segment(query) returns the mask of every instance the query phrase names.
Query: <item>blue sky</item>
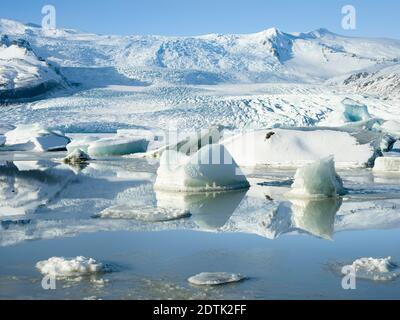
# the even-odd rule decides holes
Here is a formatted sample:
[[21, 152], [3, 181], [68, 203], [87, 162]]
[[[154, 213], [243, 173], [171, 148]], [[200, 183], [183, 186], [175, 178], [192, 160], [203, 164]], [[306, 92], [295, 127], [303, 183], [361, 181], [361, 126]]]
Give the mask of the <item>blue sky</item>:
[[[46, 4], [53, 4], [57, 10], [57, 27], [70, 27], [86, 31], [107, 34], [120, 34], [124, 35], [135, 34], [188, 35], [196, 35], [210, 33], [247, 33], [256, 32], [274, 26], [284, 31], [309, 31], [322, 27], [341, 34], [359, 36], [400, 38], [400, 25], [399, 21], [400, 1], [396, 0], [317, 0], [167, 0], [67, 0], [0, 0], [0, 17], [7, 18], [28, 22], [40, 23], [42, 18], [41, 11], [42, 6]], [[341, 25], [341, 7], [347, 4], [352, 4], [357, 10], [357, 30], [342, 30]]]

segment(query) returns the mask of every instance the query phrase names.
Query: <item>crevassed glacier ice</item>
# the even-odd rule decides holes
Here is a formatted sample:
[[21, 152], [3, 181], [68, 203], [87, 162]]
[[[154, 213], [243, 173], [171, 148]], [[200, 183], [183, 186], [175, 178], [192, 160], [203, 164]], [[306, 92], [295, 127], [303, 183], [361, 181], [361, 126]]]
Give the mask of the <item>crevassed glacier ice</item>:
[[67, 145], [70, 141], [70, 139], [57, 132], [51, 131], [43, 127], [38, 124], [32, 124], [28, 125], [19, 125], [14, 129], [5, 133], [6, 143], [5, 141], [5, 146], [8, 150], [19, 151], [34, 151], [39, 152], [48, 151], [65, 150]]
[[400, 156], [387, 156], [383, 157], [380, 157], [375, 160], [375, 164], [373, 170], [373, 171], [378, 172], [395, 172], [400, 173]]
[[104, 156], [123, 155], [137, 153], [146, 152], [147, 148], [149, 142], [145, 139], [136, 138], [134, 137], [130, 138], [117, 136], [112, 138], [104, 138], [93, 142], [89, 144], [88, 151], [88, 155], [95, 157]]
[[400, 269], [398, 265], [393, 262], [391, 257], [380, 259], [373, 258], [361, 258], [354, 261], [351, 266], [354, 270], [356, 274], [356, 277], [364, 279], [372, 280], [377, 281], [388, 281], [393, 280], [399, 276], [400, 276]]
[[288, 194], [288, 196], [299, 198], [315, 198], [334, 197], [345, 194], [346, 192], [343, 186], [342, 180], [335, 171], [335, 165], [333, 157], [328, 157], [315, 162], [298, 169], [295, 175], [295, 180], [292, 186], [292, 190]]
[[81, 256], [76, 256], [78, 257], [68, 259], [63, 257], [53, 257], [46, 260], [40, 261], [36, 264], [36, 268], [43, 274], [61, 278], [66, 277], [70, 277], [79, 276], [103, 272], [106, 270], [102, 263], [98, 262], [94, 259]]
[[189, 192], [218, 191], [248, 188], [249, 183], [233, 159], [223, 146], [216, 144], [211, 145], [207, 145], [191, 156], [186, 156], [185, 154], [172, 150], [168, 150], [163, 153], [160, 160], [160, 166], [157, 172], [157, 178], [155, 184], [155, 188], [161, 190], [168, 190]]
[[238, 282], [244, 280], [246, 277], [240, 274], [229, 273], [225, 272], [203, 272], [188, 278], [188, 280], [191, 284], [200, 285], [219, 285], [229, 283]]
[[265, 130], [249, 131], [225, 139], [220, 143], [225, 146], [238, 165], [251, 167], [261, 165], [265, 165], [277, 167], [298, 167], [331, 155], [335, 157], [336, 165], [340, 167], [365, 167], [374, 156], [375, 152], [374, 147], [370, 143], [360, 144], [355, 137], [347, 132], [336, 131], [332, 130], [314, 130], [310, 131], [300, 130], [278, 129]]

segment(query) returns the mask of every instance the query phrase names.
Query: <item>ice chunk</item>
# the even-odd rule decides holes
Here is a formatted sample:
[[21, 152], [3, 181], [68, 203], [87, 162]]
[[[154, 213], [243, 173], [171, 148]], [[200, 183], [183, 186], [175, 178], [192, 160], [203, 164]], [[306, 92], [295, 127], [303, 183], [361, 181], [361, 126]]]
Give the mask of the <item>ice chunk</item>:
[[386, 156], [384, 157], [380, 157], [375, 160], [375, 164], [373, 170], [373, 171], [378, 172], [396, 172], [400, 173], [400, 157], [392, 156]]
[[345, 194], [345, 191], [342, 180], [337, 174], [335, 170], [334, 160], [332, 156], [327, 158], [322, 159], [298, 169], [295, 175], [295, 180], [292, 186], [292, 190], [288, 194], [288, 196], [300, 198], [313, 198], [334, 197]]
[[62, 257], [53, 257], [47, 260], [41, 261], [36, 264], [36, 266], [42, 274], [48, 275], [60, 278], [67, 277], [73, 277], [103, 272], [106, 270], [102, 263], [100, 263], [95, 260], [91, 258], [87, 258], [82, 256], [77, 256], [79, 257], [69, 259]]
[[189, 217], [190, 213], [188, 210], [171, 208], [155, 207], [135, 207], [127, 205], [117, 205], [108, 208], [99, 213], [100, 214], [94, 217], [113, 219], [131, 219], [149, 222], [158, 222], [174, 220]]
[[345, 122], [352, 122], [363, 121], [368, 120], [372, 118], [368, 111], [368, 110], [367, 106], [349, 98], [347, 98], [342, 101], [342, 104], [344, 107], [343, 117]]
[[359, 144], [356, 138], [346, 132], [327, 130], [311, 130], [313, 131], [301, 130], [275, 129], [273, 130], [267, 130], [249, 131], [223, 140], [221, 144], [225, 146], [238, 165], [243, 166], [251, 166], [264, 165], [280, 167], [299, 167], [303, 165], [331, 155], [335, 157], [336, 165], [340, 167], [365, 167], [374, 156], [375, 152], [374, 147], [369, 143]]
[[95, 141], [99, 140], [99, 138], [88, 136], [84, 137], [78, 138], [73, 138], [71, 142], [66, 146], [68, 152], [71, 153], [75, 150], [78, 149], [82, 150], [83, 152], [88, 153], [88, 151], [89, 145]]
[[88, 148], [88, 154], [95, 157], [104, 156], [123, 155], [137, 153], [145, 152], [147, 148], [149, 142], [145, 139], [133, 138], [122, 138], [117, 137], [113, 138], [104, 138], [96, 141], [90, 144]]
[[88, 161], [91, 160], [90, 156], [83, 151], [79, 149], [75, 149], [75, 150], [68, 154], [63, 160], [64, 163], [75, 165], [76, 164], [80, 164]]
[[197, 285], [218, 285], [230, 283], [237, 282], [244, 280], [246, 277], [240, 274], [229, 273], [223, 272], [203, 272], [201, 273], [196, 275], [189, 278], [188, 277], [188, 281], [192, 284]]
[[157, 172], [157, 178], [155, 184], [155, 188], [163, 190], [186, 191], [190, 192], [207, 191], [218, 191], [247, 188], [250, 186], [245, 176], [241, 172], [237, 164], [223, 146], [214, 144], [205, 146], [192, 156], [187, 156], [182, 153], [171, 150], [164, 151], [160, 161], [160, 166]]
[[396, 263], [392, 262], [391, 256], [387, 258], [380, 259], [372, 258], [361, 258], [354, 261], [351, 266], [354, 270], [356, 274], [356, 277], [364, 279], [372, 280], [377, 281], [388, 281], [392, 280], [396, 278], [400, 275], [400, 269]]
[[5, 146], [7, 146], [9, 150], [18, 151], [34, 151], [38, 152], [49, 151], [65, 150], [67, 145], [70, 141], [70, 139], [58, 133], [49, 130], [42, 127], [38, 124], [33, 124], [31, 125], [19, 125], [13, 130], [9, 131], [5, 134], [6, 140]]
[[204, 146], [209, 144], [213, 144], [219, 142], [222, 137], [223, 126], [215, 126], [207, 129], [202, 130], [175, 143], [165, 146], [153, 151], [146, 153], [145, 157], [153, 157], [157, 158], [161, 157], [162, 153], [167, 150], [175, 150], [187, 155], [191, 155], [195, 153], [199, 150]]
[[395, 120], [390, 120], [386, 121], [380, 126], [381, 130], [397, 137], [400, 138], [400, 122]]

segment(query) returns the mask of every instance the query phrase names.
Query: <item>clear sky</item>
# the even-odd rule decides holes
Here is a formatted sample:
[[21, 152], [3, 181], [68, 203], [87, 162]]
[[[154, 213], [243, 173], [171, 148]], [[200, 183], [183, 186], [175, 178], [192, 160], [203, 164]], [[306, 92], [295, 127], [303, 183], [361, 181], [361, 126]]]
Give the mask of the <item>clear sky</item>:
[[[69, 27], [85, 31], [106, 34], [119, 34], [123, 35], [138, 34], [184, 35], [195, 35], [211, 33], [250, 33], [260, 31], [273, 26], [287, 32], [296, 31], [309, 31], [322, 27], [341, 34], [359, 36], [400, 38], [400, 0], [394, 0], [249, 0], [112, 0], [0, 0], [0, 17], [29, 22], [40, 23], [42, 18], [41, 9], [44, 4], [53, 4], [57, 11], [57, 27]], [[342, 30], [341, 25], [341, 7], [347, 4], [353, 5], [357, 11], [357, 30]]]

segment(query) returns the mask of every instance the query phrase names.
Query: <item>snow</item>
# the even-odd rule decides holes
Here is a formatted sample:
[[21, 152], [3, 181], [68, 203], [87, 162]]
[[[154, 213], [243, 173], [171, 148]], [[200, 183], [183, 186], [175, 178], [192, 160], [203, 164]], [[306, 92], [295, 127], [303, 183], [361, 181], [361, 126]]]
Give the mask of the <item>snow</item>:
[[162, 190], [187, 191], [192, 192], [227, 190], [249, 188], [249, 183], [234, 160], [223, 146], [216, 144], [205, 146], [191, 156], [186, 156], [185, 154], [172, 150], [165, 151], [162, 155], [160, 161], [160, 166], [157, 172], [157, 178], [155, 184], [155, 188]]
[[[311, 162], [333, 155], [335, 159], [336, 164], [341, 167], [365, 167], [374, 154], [374, 148], [369, 144], [359, 144], [356, 138], [345, 132], [329, 130], [314, 130], [310, 131], [277, 129], [265, 130], [248, 131], [226, 139], [221, 142], [240, 166], [256, 166], [263, 165], [283, 167], [298, 167]], [[267, 139], [268, 134], [272, 136]]]
[[375, 164], [373, 168], [374, 172], [383, 172], [400, 173], [400, 156], [386, 156], [384, 157], [380, 157], [375, 160]]
[[190, 216], [190, 212], [187, 210], [181, 210], [172, 208], [154, 207], [135, 207], [127, 205], [118, 205], [107, 208], [101, 212], [96, 217], [108, 219], [132, 219], [149, 222], [155, 222], [175, 220], [177, 219], [186, 218]]
[[220, 285], [229, 283], [238, 282], [244, 280], [246, 277], [240, 274], [229, 273], [223, 272], [203, 272], [189, 278], [188, 277], [188, 281], [192, 284], [197, 285]]
[[400, 268], [392, 261], [391, 257], [381, 259], [371, 258], [361, 258], [354, 261], [351, 266], [353, 267], [356, 273], [356, 277], [375, 281], [388, 281], [393, 280], [399, 276], [400, 276]]
[[68, 259], [63, 257], [52, 257], [47, 260], [39, 261], [36, 265], [36, 267], [42, 274], [52, 276], [59, 278], [63, 278], [74, 277], [93, 274], [105, 271], [103, 264], [98, 262], [92, 258], [88, 258], [81, 256], [76, 256], [78, 257]]
[[90, 156], [88, 155], [83, 151], [79, 149], [74, 149], [74, 151], [70, 152], [63, 160], [64, 163], [75, 165], [76, 164], [80, 164], [88, 161], [91, 160]]
[[313, 198], [336, 197], [340, 195], [344, 195], [346, 192], [343, 186], [342, 180], [335, 171], [335, 163], [333, 157], [329, 157], [317, 161], [301, 168], [297, 169], [291, 189], [287, 196], [298, 198]]
[[6, 142], [4, 143], [8, 150], [19, 151], [32, 151], [39, 152], [61, 150], [65, 149], [67, 144], [71, 141], [66, 137], [59, 133], [54, 132], [44, 128], [37, 123], [29, 125], [17, 125], [15, 129], [5, 133]]
[[117, 136], [117, 137], [108, 138], [104, 138], [93, 142], [89, 144], [88, 149], [88, 154], [93, 157], [109, 156], [116, 155], [124, 155], [145, 152], [147, 148], [149, 142], [145, 139], [135, 138], [126, 138]]

